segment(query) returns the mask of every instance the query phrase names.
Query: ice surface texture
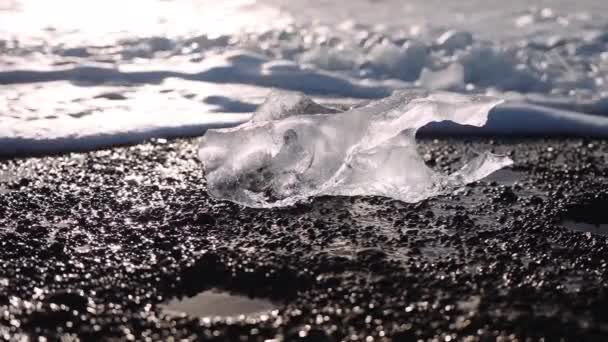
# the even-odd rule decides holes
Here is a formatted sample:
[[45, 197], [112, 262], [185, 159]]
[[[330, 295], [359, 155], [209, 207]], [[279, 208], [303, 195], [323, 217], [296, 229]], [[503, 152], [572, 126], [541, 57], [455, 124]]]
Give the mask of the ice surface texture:
[[[310, 113], [308, 109], [331, 111], [298, 94], [273, 93], [248, 123], [234, 128], [208, 131], [203, 137], [199, 155], [205, 169], [208, 189], [212, 196], [252, 207], [288, 206], [318, 195], [341, 195], [345, 196], [372, 195], [389, 197], [407, 202], [415, 202], [453, 189], [486, 176], [494, 171], [512, 163], [508, 157], [484, 153], [472, 160], [460, 170], [450, 175], [441, 174], [427, 167], [416, 149], [415, 135], [417, 130], [431, 122], [449, 120], [462, 125], [481, 126], [485, 124], [489, 111], [503, 101], [494, 98], [417, 90], [404, 90], [378, 101], [340, 113], [326, 114]], [[290, 116], [276, 114], [279, 109]]]

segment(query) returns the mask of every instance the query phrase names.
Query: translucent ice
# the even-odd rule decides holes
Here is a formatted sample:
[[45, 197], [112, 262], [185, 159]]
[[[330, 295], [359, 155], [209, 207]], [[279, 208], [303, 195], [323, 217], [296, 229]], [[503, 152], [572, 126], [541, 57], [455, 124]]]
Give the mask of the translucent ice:
[[[375, 195], [389, 197], [408, 202], [415, 202], [450, 190], [481, 178], [511, 163], [510, 158], [484, 153], [471, 161], [460, 170], [450, 175], [441, 174], [427, 167], [416, 149], [415, 135], [417, 130], [430, 122], [449, 120], [462, 125], [482, 126], [486, 122], [489, 111], [502, 101], [493, 98], [416, 90], [397, 91], [387, 98], [341, 113], [308, 115], [300, 110], [292, 110], [291, 106], [302, 108], [292, 95], [273, 93], [265, 106], [255, 113], [252, 121], [231, 129], [209, 130], [202, 139], [199, 155], [204, 165], [209, 193], [216, 198], [229, 200], [251, 207], [287, 206], [316, 195]], [[274, 120], [275, 114], [268, 115], [267, 110], [282, 108], [293, 115]]]
[[265, 102], [261, 105], [252, 119], [253, 122], [261, 122], [281, 119], [289, 116], [305, 114], [322, 114], [335, 113], [338, 111], [318, 104], [308, 97], [301, 93], [297, 92], [274, 91], [266, 98]]

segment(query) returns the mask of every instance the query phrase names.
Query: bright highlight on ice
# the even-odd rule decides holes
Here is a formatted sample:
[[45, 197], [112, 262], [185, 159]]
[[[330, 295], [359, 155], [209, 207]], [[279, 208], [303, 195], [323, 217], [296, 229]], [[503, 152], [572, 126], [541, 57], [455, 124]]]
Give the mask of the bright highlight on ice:
[[[342, 113], [326, 114], [332, 110], [315, 104], [305, 96], [291, 93], [273, 93], [254, 115], [250, 122], [232, 129], [209, 130], [202, 139], [199, 155], [205, 169], [208, 191], [212, 196], [252, 207], [271, 207], [291, 205], [314, 196], [327, 195], [355, 196], [360, 195], [384, 196], [407, 202], [415, 202], [437, 195], [480, 179], [513, 162], [508, 157], [484, 153], [472, 160], [460, 170], [446, 176], [427, 167], [416, 149], [415, 135], [417, 130], [429, 123], [448, 120], [462, 125], [483, 126], [487, 120], [489, 111], [503, 101], [490, 97], [461, 95], [442, 92], [429, 92], [418, 90], [397, 91], [387, 98]], [[278, 115], [278, 108], [289, 115]]]

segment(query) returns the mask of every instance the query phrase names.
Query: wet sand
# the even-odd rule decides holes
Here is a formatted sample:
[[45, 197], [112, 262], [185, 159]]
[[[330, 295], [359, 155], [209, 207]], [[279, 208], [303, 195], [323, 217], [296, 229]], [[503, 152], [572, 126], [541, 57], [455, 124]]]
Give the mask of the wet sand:
[[[511, 155], [516, 165], [454, 193], [413, 204], [375, 197], [323, 197], [292, 208], [257, 210], [211, 199], [206, 193], [201, 168], [196, 158], [196, 140], [157, 141], [145, 144], [81, 154], [0, 162], [0, 211], [0, 337], [45, 336], [53, 340], [73, 336], [86, 340], [166, 340], [169, 336], [195, 340], [389, 340], [491, 341], [536, 340], [598, 341], [608, 339], [608, 248], [602, 225], [608, 223], [607, 143], [599, 140], [531, 140], [424, 140], [419, 148], [427, 163], [437, 169], [456, 170], [471, 153], [490, 149]], [[264, 301], [259, 314], [205, 317], [169, 312], [166, 305], [211, 290], [225, 293], [213, 305], [230, 305], [236, 298], [249, 305]]]

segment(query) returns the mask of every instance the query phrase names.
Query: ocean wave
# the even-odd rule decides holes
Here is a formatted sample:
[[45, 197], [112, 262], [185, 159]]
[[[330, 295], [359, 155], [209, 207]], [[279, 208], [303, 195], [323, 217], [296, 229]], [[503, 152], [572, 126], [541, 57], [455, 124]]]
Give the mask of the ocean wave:
[[[235, 1], [226, 6], [182, 0], [174, 3], [151, 1], [150, 15], [142, 17], [137, 28], [126, 20], [116, 27], [96, 20], [99, 13], [112, 10], [111, 3], [96, 3], [95, 10], [76, 6], [61, 22], [41, 14], [35, 2], [20, 0], [17, 6], [0, 11], [0, 18], [12, 24], [0, 28], [0, 94], [0, 133], [6, 147], [0, 147], [5, 155], [17, 151], [35, 151], [38, 141], [64, 138], [53, 150], [85, 150], [84, 137], [102, 134], [109, 138], [117, 128], [82, 136], [65, 127], [83, 127], [97, 120], [114, 120], [120, 116], [134, 116], [120, 130], [122, 136], [145, 130], [145, 137], [161, 136], [163, 122], [177, 137], [179, 122], [170, 124], [162, 116], [190, 116], [200, 112], [208, 126], [214, 116], [222, 124], [223, 116], [214, 112], [252, 112], [272, 89], [302, 92], [319, 100], [349, 106], [363, 99], [373, 100], [383, 98], [400, 89], [444, 90], [467, 95], [491, 95], [509, 101], [490, 113], [488, 124], [481, 129], [467, 130], [446, 127], [421, 130], [430, 134], [461, 134], [606, 136], [604, 118], [608, 104], [608, 19], [592, 9], [602, 4], [585, 2], [577, 13], [567, 2], [557, 1], [554, 8], [534, 7], [527, 2], [518, 2], [504, 11], [473, 1], [450, 3], [431, 11], [431, 4], [413, 2], [408, 11], [415, 15], [404, 20], [401, 2], [389, 1], [380, 7], [359, 1], [332, 3], [306, 9], [297, 4], [274, 1], [253, 5], [246, 1]], [[224, 31], [212, 30], [208, 24], [217, 22], [218, 13], [224, 13], [225, 21], [239, 23], [222, 25]], [[91, 148], [112, 145], [113, 139], [104, 139], [90, 144]], [[469, 13], [471, 20], [458, 20], [458, 13]], [[71, 145], [69, 137], [79, 137], [78, 149]], [[120, 142], [141, 140], [120, 138]]]

